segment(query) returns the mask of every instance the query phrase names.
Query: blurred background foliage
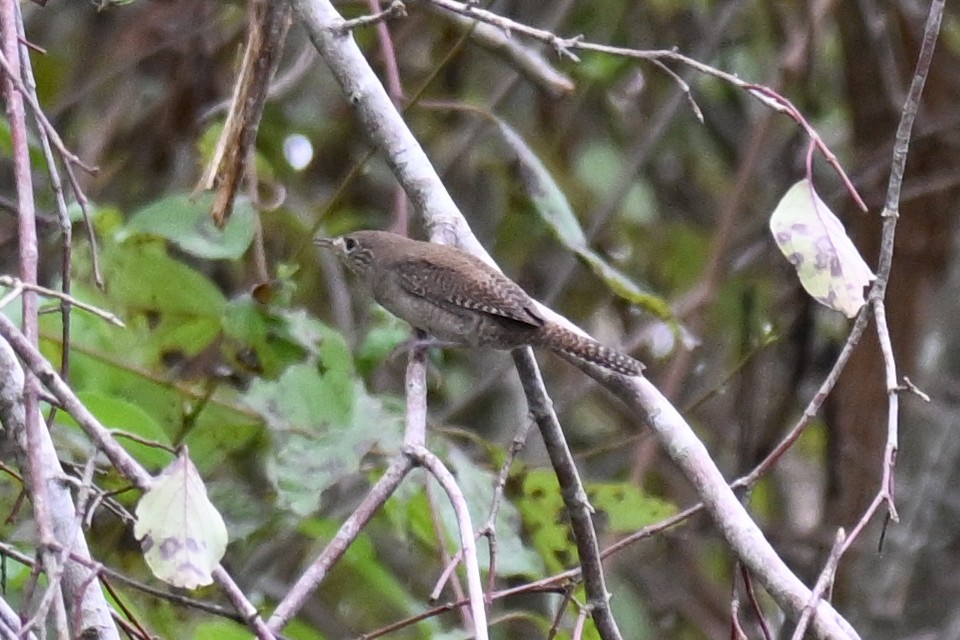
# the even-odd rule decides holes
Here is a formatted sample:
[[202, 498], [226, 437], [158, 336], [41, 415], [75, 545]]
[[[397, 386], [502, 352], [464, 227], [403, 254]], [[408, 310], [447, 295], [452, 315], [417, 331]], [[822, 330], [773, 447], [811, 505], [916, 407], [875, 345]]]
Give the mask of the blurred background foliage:
[[[406, 328], [359, 295], [340, 267], [311, 248], [309, 237], [361, 228], [421, 230], [397, 208], [394, 178], [366, 141], [333, 79], [294, 22], [255, 143], [258, 186], [240, 202], [223, 234], [207, 220], [210, 199], [191, 195], [223, 123], [246, 32], [245, 4], [210, 0], [143, 0], [98, 11], [90, 2], [23, 4], [42, 105], [70, 148], [101, 171], [80, 177], [93, 208], [104, 289], [94, 286], [92, 249], [78, 218], [75, 235], [73, 293], [124, 318], [124, 331], [75, 310], [70, 319], [69, 380], [105, 425], [168, 445], [186, 443], [231, 531], [225, 564], [254, 602], [267, 611], [332, 535], [400, 444]], [[503, 56], [480, 47], [458, 22], [422, 2], [388, 25], [405, 95], [405, 116], [477, 235], [513, 279], [606, 342], [624, 347], [649, 364], [648, 375], [681, 408], [731, 479], [753, 467], [789, 427], [826, 373], [845, 335], [846, 322], [809, 301], [767, 234], [767, 217], [784, 191], [803, 174], [807, 140], [798, 126], [731, 86], [677, 66], [705, 120], [701, 124], [675, 79], [651, 65], [588, 52], [578, 64], [544, 50], [545, 63], [568, 75], [576, 90], [548, 89]], [[794, 102], [842, 161], [872, 209], [848, 219], [848, 227], [875, 265], [878, 218], [900, 100], [914, 62], [923, 15], [916, 2], [564, 1], [551, 3], [495, 2], [489, 8], [515, 20], [597, 42], [641, 49], [671, 49], [775, 89]], [[901, 370], [932, 385], [935, 410], [905, 409], [900, 500], [906, 520], [889, 535], [883, 558], [873, 529], [843, 567], [836, 599], [867, 637], [908, 637], [922, 629], [950, 629], [958, 537], [947, 497], [957, 452], [944, 446], [957, 396], [955, 317], [949, 309], [957, 180], [960, 25], [953, 5], [936, 58], [910, 166], [889, 308]], [[746, 500], [778, 548], [804, 578], [816, 576], [838, 526], [851, 527], [876, 489], [884, 434], [882, 375], [870, 352], [852, 365], [828, 410]], [[420, 612], [456, 543], [455, 525], [440, 492], [420, 476], [390, 500], [290, 628], [289, 638], [349, 638]], [[604, 545], [691, 503], [695, 495], [640, 425], [574, 368], [541, 353], [547, 383], [589, 489]], [[729, 636], [733, 561], [704, 518], [633, 546], [607, 561], [614, 611], [627, 637], [713, 638]], [[456, 472], [478, 523], [485, 522], [497, 473], [514, 432], [529, 418], [507, 354], [448, 349], [431, 355], [431, 446]], [[498, 586], [519, 584], [577, 564], [561, 501], [536, 436], [511, 471], [498, 521]], [[169, 638], [247, 638], [244, 627], [114, 584], [118, 596], [150, 632]], [[546, 638], [561, 597], [551, 594], [502, 600], [493, 606], [495, 638]], [[93, 554], [110, 568], [152, 583], [124, 519], [102, 510], [92, 523]], [[38, 155], [35, 171], [45, 284], [57, 287], [61, 250], [51, 190]], [[16, 238], [9, 171], [1, 172], [3, 271], [15, 273]], [[392, 633], [395, 638], [464, 638], [457, 615], [448, 613]], [[27, 515], [16, 511], [17, 483], [6, 478], [2, 539], [29, 545]], [[83, 463], [91, 447], [61, 411], [53, 429], [64, 460]], [[834, 210], [854, 210], [834, 173], [818, 158], [813, 178]], [[43, 316], [43, 352], [62, 362], [61, 317]], [[379, 74], [385, 59], [374, 28], [354, 33]], [[126, 438], [138, 460], [158, 471], [172, 456]], [[98, 482], [129, 509], [135, 499], [106, 467]], [[7, 592], [15, 594], [29, 577], [26, 568], [7, 565]], [[347, 17], [368, 13], [364, 3], [339, 3]], [[558, 637], [570, 637], [575, 611], [567, 611]], [[212, 587], [199, 597], [220, 600]]]

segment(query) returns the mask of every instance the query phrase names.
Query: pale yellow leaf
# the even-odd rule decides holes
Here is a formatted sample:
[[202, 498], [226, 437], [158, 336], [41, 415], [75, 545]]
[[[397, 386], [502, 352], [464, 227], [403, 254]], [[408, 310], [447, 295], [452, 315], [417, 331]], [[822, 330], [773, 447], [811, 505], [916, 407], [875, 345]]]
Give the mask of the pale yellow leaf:
[[875, 277], [847, 235], [841, 222], [820, 198], [809, 181], [805, 179], [792, 186], [778, 204], [770, 219], [770, 230], [783, 255], [795, 266], [803, 288], [817, 301], [850, 317], [855, 316], [865, 302], [863, 290]]
[[136, 509], [137, 521], [134, 530], [135, 536], [142, 541], [145, 560], [156, 577], [174, 586], [191, 589], [210, 584], [212, 580], [211, 572], [218, 564], [225, 552], [228, 536], [223, 519], [208, 498], [206, 490], [197, 470], [189, 458], [187, 448], [183, 447], [176, 460], [166, 467], [156, 479], [153, 487], [143, 495]]

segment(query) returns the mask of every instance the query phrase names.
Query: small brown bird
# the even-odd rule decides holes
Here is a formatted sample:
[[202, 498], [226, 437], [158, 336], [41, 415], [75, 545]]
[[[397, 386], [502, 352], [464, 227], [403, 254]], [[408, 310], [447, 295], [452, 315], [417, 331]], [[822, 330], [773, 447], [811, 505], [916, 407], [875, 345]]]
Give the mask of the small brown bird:
[[643, 365], [631, 357], [546, 319], [540, 314], [532, 298], [517, 284], [475, 256], [449, 246], [413, 240], [393, 233], [378, 231], [359, 231], [335, 238], [321, 238], [314, 241], [319, 245], [332, 249], [343, 263], [359, 278], [379, 304], [398, 317], [442, 340], [455, 344], [509, 350], [525, 346], [545, 347], [629, 376], [641, 375]]

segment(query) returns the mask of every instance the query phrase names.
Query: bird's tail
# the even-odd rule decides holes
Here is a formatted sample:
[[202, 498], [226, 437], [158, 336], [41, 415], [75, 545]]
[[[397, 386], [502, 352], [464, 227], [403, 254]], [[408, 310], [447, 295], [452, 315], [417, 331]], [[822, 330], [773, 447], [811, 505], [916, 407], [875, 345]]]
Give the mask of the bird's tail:
[[580, 335], [553, 322], [548, 322], [539, 330], [540, 344], [553, 350], [628, 376], [640, 376], [644, 367], [640, 362], [625, 354], [604, 345], [590, 338]]

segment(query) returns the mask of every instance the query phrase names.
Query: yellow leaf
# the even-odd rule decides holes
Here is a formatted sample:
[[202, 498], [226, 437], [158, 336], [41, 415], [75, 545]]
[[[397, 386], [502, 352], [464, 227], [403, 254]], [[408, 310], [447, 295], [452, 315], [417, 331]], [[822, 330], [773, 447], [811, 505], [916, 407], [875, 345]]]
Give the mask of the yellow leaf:
[[775, 241], [784, 255], [794, 266], [803, 287], [815, 300], [850, 317], [855, 316], [865, 302], [862, 289], [876, 278], [847, 235], [841, 222], [820, 198], [810, 182], [804, 179], [792, 186], [778, 204], [770, 219], [770, 229]]
[[189, 589], [210, 584], [212, 580], [211, 572], [218, 564], [225, 552], [228, 536], [223, 519], [208, 498], [206, 490], [197, 470], [189, 458], [187, 448], [183, 447], [176, 460], [166, 467], [156, 479], [153, 487], [143, 495], [136, 509], [137, 521], [134, 530], [135, 536], [142, 541], [145, 560], [156, 577], [174, 586]]

